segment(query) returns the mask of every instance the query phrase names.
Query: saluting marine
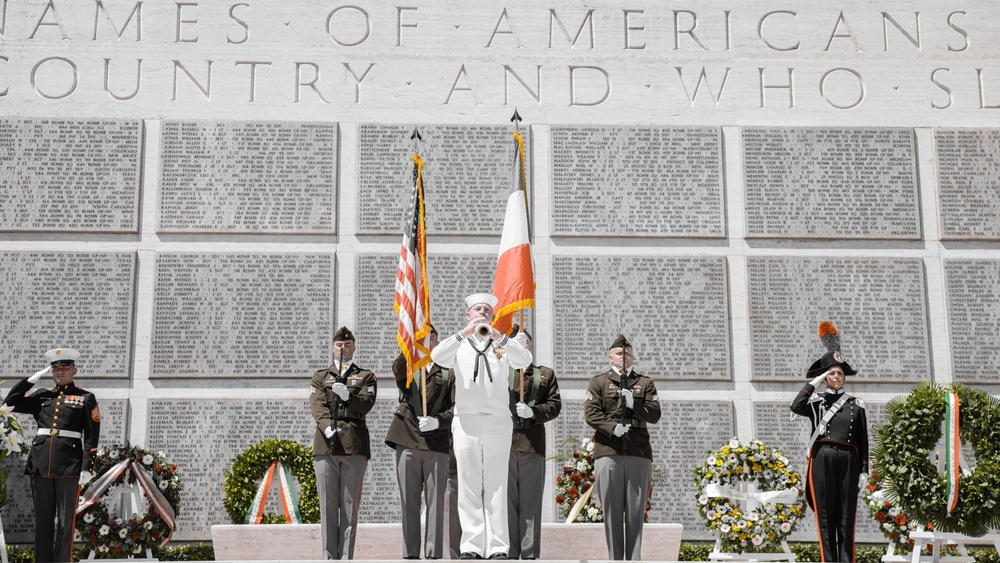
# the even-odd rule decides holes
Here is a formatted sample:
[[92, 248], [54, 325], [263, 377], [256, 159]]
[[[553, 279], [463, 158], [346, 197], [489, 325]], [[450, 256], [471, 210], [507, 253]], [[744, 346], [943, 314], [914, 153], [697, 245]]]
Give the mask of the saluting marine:
[[315, 372], [312, 376], [309, 400], [310, 410], [317, 426], [314, 438], [314, 462], [320, 506], [323, 553], [325, 559], [353, 559], [358, 515], [365, 471], [371, 455], [369, 431], [364, 418], [376, 402], [377, 384], [374, 372], [359, 367], [352, 362], [356, 348], [354, 335], [344, 326], [335, 333], [333, 340], [334, 363], [329, 368]]
[[608, 548], [608, 559], [641, 560], [641, 542], [645, 508], [651, 485], [652, 471], [652, 451], [647, 424], [657, 423], [662, 415], [657, 392], [651, 378], [632, 371], [634, 359], [632, 344], [620, 333], [610, 346], [608, 356], [612, 369], [595, 376], [589, 382], [584, 403], [585, 421], [596, 430], [593, 454], [595, 467], [595, 486], [605, 515], [605, 529]]
[[[510, 559], [537, 559], [540, 555], [543, 492], [544, 486], [546, 443], [545, 423], [555, 419], [559, 414], [562, 406], [558, 383], [553, 369], [532, 364], [523, 370], [511, 370], [509, 381], [511, 408], [515, 417], [510, 456], [508, 490], [508, 516], [510, 540]], [[529, 353], [533, 353], [533, 339], [527, 331], [521, 331], [516, 338]]]
[[[400, 392], [399, 403], [388, 429], [385, 443], [395, 450], [396, 472], [400, 493], [402, 513], [403, 559], [420, 559], [421, 497], [426, 499], [426, 528], [424, 544], [424, 556], [429, 559], [442, 559], [444, 551], [444, 525], [445, 495], [449, 462], [450, 431], [453, 414], [455, 380], [452, 371], [431, 363], [424, 376], [415, 373], [408, 386], [406, 358], [401, 352], [392, 365], [393, 375]], [[433, 350], [438, 342], [438, 332], [431, 326], [429, 349]]]
[[[806, 489], [807, 502], [817, 516], [821, 560], [825, 562], [836, 561], [855, 561], [855, 525], [859, 490], [867, 485], [869, 452], [867, 419], [863, 401], [844, 392], [843, 387], [846, 377], [857, 373], [846, 361], [840, 347], [840, 337], [835, 327], [830, 322], [822, 322], [818, 334], [829, 351], [809, 367], [806, 376], [813, 379], [802, 388], [790, 405], [792, 413], [809, 418], [813, 432], [810, 439]], [[825, 393], [815, 392], [824, 384], [829, 388]]]
[[[24, 474], [29, 476], [35, 519], [35, 561], [41, 563], [71, 560], [75, 512], [81, 472], [90, 472], [96, 455], [100, 434], [100, 411], [95, 395], [74, 385], [74, 378], [77, 373], [76, 361], [81, 355], [73, 349], [53, 349], [44, 354], [50, 366], [20, 381], [9, 392], [4, 403], [13, 407], [14, 412], [32, 414], [39, 428], [32, 441]], [[51, 374], [56, 386], [28, 394], [29, 390], [47, 373]]]

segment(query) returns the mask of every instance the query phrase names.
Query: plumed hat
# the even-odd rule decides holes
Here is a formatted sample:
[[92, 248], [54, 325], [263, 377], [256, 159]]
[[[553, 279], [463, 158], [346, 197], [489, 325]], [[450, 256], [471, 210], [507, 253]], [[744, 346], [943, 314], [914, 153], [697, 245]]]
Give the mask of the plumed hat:
[[828, 321], [823, 321], [819, 326], [818, 334], [827, 351], [821, 358], [813, 363], [809, 368], [806, 377], [810, 379], [824, 373], [833, 367], [840, 367], [846, 376], [854, 375], [857, 373], [846, 361], [841, 351], [840, 335], [834, 325]]

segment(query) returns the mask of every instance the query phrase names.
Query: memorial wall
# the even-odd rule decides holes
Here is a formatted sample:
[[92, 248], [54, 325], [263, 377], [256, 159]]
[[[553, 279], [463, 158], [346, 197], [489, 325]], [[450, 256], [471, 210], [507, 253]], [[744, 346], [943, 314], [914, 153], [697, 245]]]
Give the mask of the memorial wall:
[[[1000, 101], [1000, 6], [974, 1], [847, 0], [825, 4], [707, 0], [694, 4], [537, 2], [264, 2], [26, 0], [0, 3], [0, 374], [2, 390], [44, 366], [43, 352], [57, 346], [80, 349], [78, 385], [95, 392], [105, 413], [103, 445], [129, 441], [166, 454], [184, 482], [176, 540], [210, 540], [210, 525], [228, 523], [222, 504], [223, 473], [238, 452], [268, 437], [311, 443], [314, 425], [306, 408], [309, 374], [330, 364], [332, 333], [344, 324], [358, 335], [356, 363], [376, 370], [379, 401], [369, 417], [373, 454], [363, 492], [363, 522], [399, 520], [392, 451], [382, 443], [398, 395], [388, 368], [397, 353], [392, 303], [403, 217], [412, 193], [414, 149], [424, 165], [432, 321], [444, 336], [464, 326], [463, 296], [491, 288], [511, 173], [515, 127], [525, 136], [537, 307], [526, 314], [538, 363], [555, 368], [563, 393], [564, 413], [550, 424], [549, 447], [591, 436], [581, 414], [587, 380], [607, 368], [606, 348], [620, 331], [636, 345], [637, 369], [655, 380], [665, 415], [649, 432], [666, 479], [655, 486], [650, 521], [684, 523], [684, 539], [710, 539], [694, 512], [693, 468], [731, 436], [773, 443], [805, 471], [806, 422], [789, 420], [787, 405], [804, 382], [804, 369], [822, 353], [816, 325], [829, 319], [841, 330], [845, 356], [859, 371], [846, 385], [869, 405], [872, 435], [888, 401], [921, 381], [960, 382], [1000, 395]], [[10, 500], [2, 515], [8, 543], [31, 541], [30, 497], [17, 460], [10, 460]], [[556, 522], [553, 462], [546, 475], [545, 519]], [[867, 520], [859, 531], [864, 542], [882, 540]], [[815, 539], [808, 517], [792, 539]]]

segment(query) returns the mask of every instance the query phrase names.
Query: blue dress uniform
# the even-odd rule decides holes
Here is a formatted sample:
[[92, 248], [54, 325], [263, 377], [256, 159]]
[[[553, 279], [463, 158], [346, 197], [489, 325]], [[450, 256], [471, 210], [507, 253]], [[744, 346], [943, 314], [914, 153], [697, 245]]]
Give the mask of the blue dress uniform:
[[28, 393], [35, 384], [26, 378], [18, 382], [7, 395], [4, 403], [13, 407], [14, 412], [32, 414], [38, 426], [37, 434], [32, 440], [25, 472], [29, 476], [35, 515], [35, 561], [39, 563], [52, 562], [66, 562], [71, 560], [75, 511], [79, 490], [79, 479], [82, 471], [91, 469], [97, 450], [100, 433], [100, 412], [95, 395], [78, 387], [72, 382]]

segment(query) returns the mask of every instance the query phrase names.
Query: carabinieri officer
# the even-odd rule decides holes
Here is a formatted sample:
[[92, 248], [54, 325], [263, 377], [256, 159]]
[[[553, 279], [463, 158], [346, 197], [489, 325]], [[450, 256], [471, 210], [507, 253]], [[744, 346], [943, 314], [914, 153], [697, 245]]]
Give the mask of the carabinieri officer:
[[[845, 377], [858, 373], [846, 361], [840, 349], [840, 339], [835, 327], [829, 321], [820, 324], [819, 335], [829, 351], [808, 368], [807, 377], [814, 378], [802, 388], [789, 407], [793, 413], [809, 418], [813, 432], [810, 439], [806, 491], [807, 500], [817, 517], [821, 561], [837, 561], [846, 562], [855, 561], [855, 524], [859, 489], [867, 485], [869, 450], [866, 412], [862, 401], [844, 392]], [[824, 394], [816, 391], [825, 383], [828, 389]]]
[[[100, 433], [100, 411], [94, 394], [77, 387], [73, 381], [77, 371], [75, 364], [81, 354], [76, 350], [60, 348], [47, 351], [45, 356], [49, 363], [48, 367], [18, 382], [7, 395], [4, 403], [13, 407], [14, 411], [33, 415], [38, 427], [37, 434], [32, 441], [25, 470], [29, 477], [35, 516], [35, 561], [41, 563], [70, 561], [73, 544], [73, 528], [81, 472], [90, 471], [96, 454]], [[47, 373], [51, 374], [56, 386], [28, 394], [29, 390]]]

